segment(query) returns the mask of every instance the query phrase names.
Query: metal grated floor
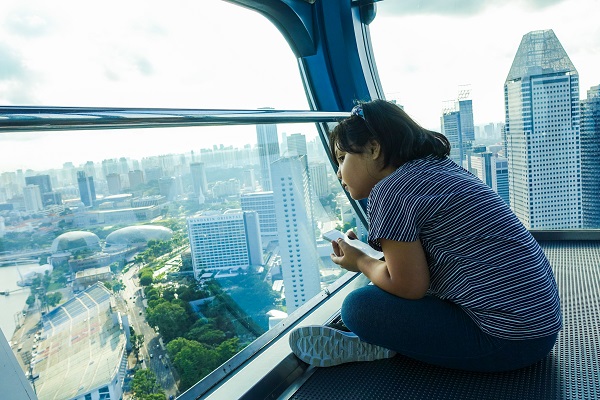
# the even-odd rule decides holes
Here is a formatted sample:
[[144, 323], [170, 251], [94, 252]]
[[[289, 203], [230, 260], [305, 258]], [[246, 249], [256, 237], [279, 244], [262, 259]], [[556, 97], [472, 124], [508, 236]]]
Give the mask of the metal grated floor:
[[440, 399], [480, 400], [503, 399], [526, 400], [579, 399], [583, 400], [600, 399], [600, 242], [573, 242], [541, 242], [541, 244], [553, 267], [558, 284], [563, 309], [564, 327], [552, 352], [547, 358], [533, 366], [516, 371], [501, 373], [472, 373], [445, 369], [431, 366], [400, 356], [390, 359], [367, 363], [353, 363], [330, 368], [310, 368], [306, 373], [311, 374], [296, 392], [286, 397], [294, 400], [333, 399], [355, 400], [376, 399], [413, 399], [417, 400]]

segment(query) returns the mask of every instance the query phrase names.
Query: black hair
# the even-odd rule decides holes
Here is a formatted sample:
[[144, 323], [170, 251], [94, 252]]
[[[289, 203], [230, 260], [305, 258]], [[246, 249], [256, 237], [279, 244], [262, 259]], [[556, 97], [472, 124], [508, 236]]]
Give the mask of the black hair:
[[336, 165], [338, 164], [335, 154], [336, 148], [343, 152], [357, 154], [363, 153], [373, 140], [380, 144], [383, 157], [384, 155], [382, 169], [390, 165], [398, 167], [409, 161], [430, 156], [441, 158], [450, 155], [450, 144], [447, 138], [440, 133], [423, 128], [394, 103], [379, 99], [367, 102], [359, 102], [358, 107], [362, 108], [362, 113], [354, 113], [349, 117], [342, 120], [331, 132], [329, 136], [330, 150]]

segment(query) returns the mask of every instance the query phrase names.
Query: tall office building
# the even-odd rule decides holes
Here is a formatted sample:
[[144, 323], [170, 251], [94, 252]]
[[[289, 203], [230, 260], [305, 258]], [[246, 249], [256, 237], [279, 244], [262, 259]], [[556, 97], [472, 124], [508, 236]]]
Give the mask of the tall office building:
[[129, 181], [130, 189], [134, 189], [144, 183], [144, 178], [143, 173], [141, 170], [137, 169], [138, 170], [133, 170], [128, 172]]
[[510, 204], [513, 211], [528, 229], [559, 229], [578, 228], [582, 227], [580, 138], [579, 125], [579, 83], [577, 71], [552, 30], [532, 31], [523, 37], [504, 85], [506, 150], [509, 170]]
[[590, 87], [587, 93], [587, 99], [583, 100], [581, 104], [581, 166], [582, 188], [583, 228], [600, 229], [600, 198], [599, 194], [600, 188], [600, 85]]
[[106, 176], [106, 177], [108, 189], [109, 194], [112, 195], [120, 194], [122, 189], [121, 185], [121, 181], [120, 174], [115, 173], [111, 173]]
[[119, 173], [122, 174], [127, 174], [130, 170], [128, 163], [128, 161], [125, 157], [121, 157], [119, 160]]
[[52, 188], [50, 179], [50, 175], [38, 175], [32, 176], [25, 177], [25, 185], [35, 185], [39, 186], [41, 194], [52, 192]]
[[491, 152], [487, 151], [480, 152], [473, 152], [468, 154], [469, 166], [469, 171], [478, 177], [491, 188], [504, 200], [507, 205], [509, 204], [508, 167], [507, 159]]
[[84, 171], [77, 171], [77, 180], [79, 191], [80, 197], [85, 206], [89, 207], [93, 206], [96, 200], [96, 195], [94, 181], [93, 177], [88, 177]]
[[158, 180], [159, 189], [160, 195], [165, 196], [166, 199], [170, 201], [174, 200], [178, 195], [178, 187], [175, 177], [163, 177]]
[[23, 194], [25, 206], [26, 211], [31, 212], [35, 212], [39, 211], [43, 209], [42, 199], [39, 185], [28, 185], [23, 188]]
[[194, 274], [197, 280], [203, 273], [210, 272], [226, 274], [236, 273], [241, 269], [246, 269], [250, 266], [257, 266], [262, 265], [262, 245], [260, 235], [260, 229], [258, 212], [250, 211], [233, 213], [204, 215], [187, 218], [187, 223]]
[[441, 118], [441, 133], [444, 134], [449, 141], [451, 146], [450, 158], [459, 165], [464, 166], [467, 160], [466, 154], [472, 149], [473, 143], [475, 139], [475, 129], [474, 124], [472, 100], [469, 99], [470, 93], [470, 89], [459, 89], [458, 99], [447, 104], [444, 108]]
[[103, 175], [105, 178], [110, 174], [119, 173], [119, 164], [117, 160], [118, 159], [106, 159], [101, 162]]
[[327, 168], [326, 163], [320, 162], [318, 163], [311, 163], [309, 166], [309, 174], [312, 187], [315, 197], [319, 198], [330, 194], [329, 185], [329, 180], [327, 176]]
[[291, 157], [281, 158], [271, 164], [271, 172], [275, 209], [277, 217], [277, 226], [285, 294], [288, 313], [293, 311], [320, 292], [320, 278], [318, 264], [319, 259], [316, 246], [315, 231], [311, 208], [310, 187], [306, 165], [306, 156]]
[[55, 192], [52, 191], [51, 179], [49, 175], [38, 175], [32, 176], [25, 177], [25, 185], [35, 185], [39, 187], [40, 191], [42, 204], [43, 206], [52, 205], [58, 205], [62, 204], [62, 197], [61, 193]]
[[194, 162], [190, 164], [190, 171], [194, 193], [198, 198], [206, 198], [207, 193], [208, 189], [207, 181], [205, 169], [205, 164], [202, 162]]
[[445, 108], [442, 114], [441, 121], [441, 133], [447, 138], [450, 143], [451, 149], [449, 157], [456, 163], [462, 166], [462, 138], [460, 134], [460, 113], [452, 108]]
[[94, 178], [95, 180], [96, 176], [96, 172], [95, 165], [93, 161], [88, 161], [84, 164], [83, 169], [87, 176], [90, 176]]
[[258, 151], [261, 170], [261, 178], [260, 182], [263, 191], [268, 191], [272, 190], [271, 184], [272, 180], [271, 173], [271, 164], [280, 157], [277, 130], [277, 125], [271, 124], [267, 125], [256, 125]]
[[262, 192], [248, 193], [240, 195], [241, 209], [244, 211], [254, 211], [258, 213], [262, 241], [265, 246], [269, 242], [277, 239], [277, 216], [274, 205], [274, 196], [272, 191], [268, 192]]
[[287, 136], [287, 156], [299, 156], [308, 154], [307, 149], [307, 144], [305, 135], [299, 133], [295, 133]]

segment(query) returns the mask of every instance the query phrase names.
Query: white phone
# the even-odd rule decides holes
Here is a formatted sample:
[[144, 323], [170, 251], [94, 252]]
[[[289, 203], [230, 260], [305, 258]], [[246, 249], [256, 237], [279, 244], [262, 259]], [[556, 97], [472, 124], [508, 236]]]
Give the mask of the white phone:
[[357, 239], [350, 239], [347, 235], [342, 232], [338, 230], [334, 229], [324, 233], [322, 235], [323, 238], [330, 241], [336, 241], [340, 238], [349, 244], [357, 248], [365, 253], [371, 257], [378, 259], [383, 259], [383, 253], [374, 249], [368, 244]]

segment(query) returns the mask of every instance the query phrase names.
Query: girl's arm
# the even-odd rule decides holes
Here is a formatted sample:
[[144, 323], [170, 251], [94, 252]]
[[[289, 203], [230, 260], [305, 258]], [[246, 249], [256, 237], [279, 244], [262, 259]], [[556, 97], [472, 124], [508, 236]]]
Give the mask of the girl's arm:
[[429, 270], [423, 248], [420, 241], [408, 242], [401, 242], [384, 239], [380, 239], [381, 246], [385, 257], [384, 261], [378, 260], [368, 256], [358, 249], [343, 241], [332, 242], [334, 252], [331, 256], [333, 262], [350, 271], [361, 272], [370, 279], [373, 284], [386, 291], [397, 296], [408, 299], [419, 299], [425, 295], [429, 287]]

